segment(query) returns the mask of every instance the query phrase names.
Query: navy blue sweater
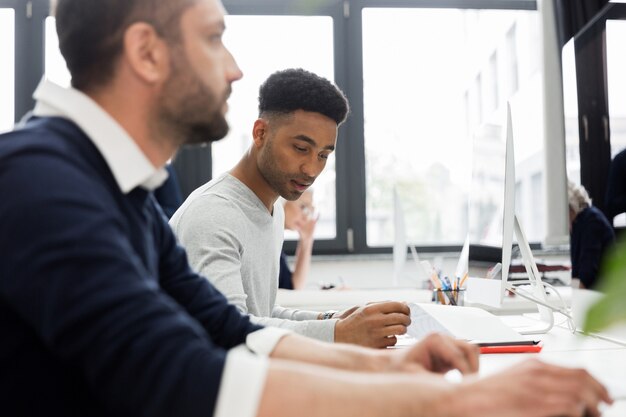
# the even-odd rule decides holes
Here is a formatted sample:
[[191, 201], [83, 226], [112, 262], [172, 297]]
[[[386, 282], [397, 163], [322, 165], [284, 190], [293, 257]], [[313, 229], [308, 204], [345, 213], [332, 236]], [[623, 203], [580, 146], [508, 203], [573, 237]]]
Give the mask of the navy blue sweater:
[[602, 259], [607, 249], [615, 240], [613, 229], [602, 212], [595, 207], [591, 206], [586, 208], [579, 212], [572, 224], [570, 239], [570, 251], [572, 266], [572, 277], [579, 278], [586, 288], [594, 288], [595, 286]]
[[79, 128], [71, 122], [57, 118], [31, 119], [24, 129], [0, 136], [0, 414], [8, 416], [210, 416], [214, 409], [227, 349], [244, 342], [247, 334], [260, 328], [241, 315], [207, 280], [190, 271], [184, 250], [178, 246], [165, 218], [150, 193], [139, 187], [123, 195], [101, 154]]

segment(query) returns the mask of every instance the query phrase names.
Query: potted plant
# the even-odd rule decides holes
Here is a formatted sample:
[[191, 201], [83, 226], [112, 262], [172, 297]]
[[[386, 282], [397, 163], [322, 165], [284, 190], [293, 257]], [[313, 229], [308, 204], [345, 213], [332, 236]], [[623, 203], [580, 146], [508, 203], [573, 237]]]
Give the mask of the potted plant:
[[584, 326], [584, 332], [598, 332], [616, 323], [626, 321], [626, 238], [621, 238], [609, 252], [603, 262], [601, 274], [602, 278], [598, 290], [605, 295], [589, 309]]

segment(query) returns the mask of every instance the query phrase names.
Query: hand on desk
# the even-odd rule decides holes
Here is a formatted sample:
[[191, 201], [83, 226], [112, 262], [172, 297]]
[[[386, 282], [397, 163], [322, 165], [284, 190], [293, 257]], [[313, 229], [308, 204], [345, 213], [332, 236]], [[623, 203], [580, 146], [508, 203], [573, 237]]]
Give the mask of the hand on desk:
[[426, 370], [427, 371], [437, 373], [445, 373], [453, 369], [457, 369], [464, 374], [477, 372], [479, 364], [479, 350], [477, 346], [440, 334], [433, 333], [408, 349], [399, 349], [390, 351], [392, 358], [388, 371], [417, 372]]
[[[409, 349], [374, 350], [346, 344], [328, 344], [296, 335], [288, 335], [281, 340], [271, 354], [272, 359], [282, 359], [280, 372], [287, 372], [293, 363], [293, 379], [287, 384], [272, 381], [272, 368], [268, 378], [268, 386], [276, 385], [275, 408], [260, 414], [274, 417], [293, 415], [311, 416], [316, 415], [335, 416], [356, 415], [365, 416], [395, 415], [439, 417], [568, 417], [599, 416], [598, 407], [600, 402], [612, 403], [607, 391], [584, 370], [564, 368], [532, 360], [515, 365], [511, 368], [485, 378], [467, 375], [461, 383], [450, 383], [440, 374], [455, 367], [465, 373], [476, 371], [478, 366], [477, 348], [443, 335], [430, 335]], [[300, 391], [317, 399], [311, 402], [315, 407], [302, 407], [302, 396], [284, 396], [285, 388], [290, 384], [298, 384]], [[296, 362], [304, 362], [316, 366], [306, 367]]]
[[465, 416], [496, 417], [592, 417], [601, 416], [598, 407], [600, 402], [612, 403], [607, 390], [585, 370], [559, 367], [533, 359], [519, 364], [505, 371], [483, 379], [464, 382], [458, 389], [456, 395], [459, 407], [463, 407]]
[[397, 302], [380, 302], [352, 308], [336, 314], [332, 317], [339, 319], [335, 327], [335, 342], [344, 343], [351, 343], [369, 347], [382, 348], [395, 345], [397, 335], [405, 334], [410, 323], [410, 309], [405, 303]]

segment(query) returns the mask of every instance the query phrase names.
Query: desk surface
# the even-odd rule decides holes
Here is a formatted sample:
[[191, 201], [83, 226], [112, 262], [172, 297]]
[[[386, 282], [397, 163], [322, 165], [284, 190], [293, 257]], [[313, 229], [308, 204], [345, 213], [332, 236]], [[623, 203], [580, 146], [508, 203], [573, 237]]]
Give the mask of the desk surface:
[[[563, 316], [556, 315], [555, 320], [556, 326], [547, 334], [539, 336], [544, 346], [542, 352], [525, 354], [496, 354], [480, 355], [480, 375], [485, 376], [497, 372], [522, 360], [534, 357], [550, 363], [571, 367], [583, 367], [607, 386], [614, 397], [619, 398], [614, 405], [604, 410], [603, 417], [626, 417], [626, 347], [622, 344], [596, 337], [573, 334], [563, 325], [564, 321]], [[361, 290], [336, 290], [326, 291], [314, 290], [292, 291], [278, 291], [277, 304], [287, 307], [317, 310], [340, 309], [373, 301], [390, 300], [413, 302], [430, 302], [431, 292], [426, 290], [408, 289]], [[534, 320], [533, 314], [522, 316], [502, 316], [502, 320], [513, 327], [525, 320]], [[524, 300], [509, 300], [506, 302], [514, 304], [508, 311], [520, 310]], [[410, 340], [404, 339], [401, 344], [411, 344]]]
[[[324, 311], [333, 309], [340, 310], [357, 305], [363, 305], [371, 302], [387, 300], [422, 303], [431, 303], [432, 295], [431, 290], [426, 290], [411, 288], [387, 288], [383, 289], [367, 289], [297, 290], [290, 290], [278, 289], [276, 304], [288, 308], [296, 308], [317, 311]], [[493, 308], [486, 306], [469, 303], [466, 305], [480, 307], [495, 314], [519, 314], [531, 311], [537, 311], [536, 304], [520, 297], [505, 297], [502, 308]], [[564, 287], [563, 298], [568, 301], [571, 296], [571, 289]], [[548, 300], [556, 304], [557, 298], [551, 295]]]
[[555, 352], [545, 348], [542, 352], [535, 354], [497, 354], [481, 355], [480, 362], [480, 376], [486, 376], [510, 367], [523, 360], [534, 357], [546, 362], [563, 366], [584, 368], [605, 385], [616, 400], [612, 406], [605, 409], [602, 417], [626, 417], [626, 350], [622, 348], [595, 350], [572, 351], [563, 351]]
[[317, 311], [322, 311], [334, 309], [339, 310], [345, 309], [357, 305], [364, 305], [370, 302], [381, 301], [385, 300], [411, 302], [419, 302], [426, 303], [431, 302], [432, 293], [427, 290], [421, 290], [409, 288], [398, 288], [396, 289], [351, 289], [343, 290], [339, 289], [325, 290], [287, 290], [279, 289], [277, 295], [276, 304], [288, 308], [296, 308]]

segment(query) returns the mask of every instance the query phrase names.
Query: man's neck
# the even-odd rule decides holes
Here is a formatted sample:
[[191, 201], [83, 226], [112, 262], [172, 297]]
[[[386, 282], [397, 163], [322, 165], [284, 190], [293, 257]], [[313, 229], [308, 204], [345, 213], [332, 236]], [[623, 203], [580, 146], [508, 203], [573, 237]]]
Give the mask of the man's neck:
[[164, 166], [168, 160], [172, 158], [178, 149], [178, 145], [174, 138], [168, 137], [167, 132], [155, 128], [158, 124], [152, 123], [151, 110], [148, 105], [139, 105], [136, 100], [128, 100], [127, 97], [133, 97], [132, 93], [123, 96], [127, 99], [119, 100], [119, 96], [113, 91], [88, 92], [87, 94], [96, 102], [114, 119], [120, 124], [141, 150], [148, 160], [157, 168]]
[[259, 171], [254, 158], [249, 150], [242, 158], [239, 162], [229, 173], [239, 180], [251, 190], [258, 197], [271, 214], [273, 211], [273, 207], [279, 196], [271, 187]]

